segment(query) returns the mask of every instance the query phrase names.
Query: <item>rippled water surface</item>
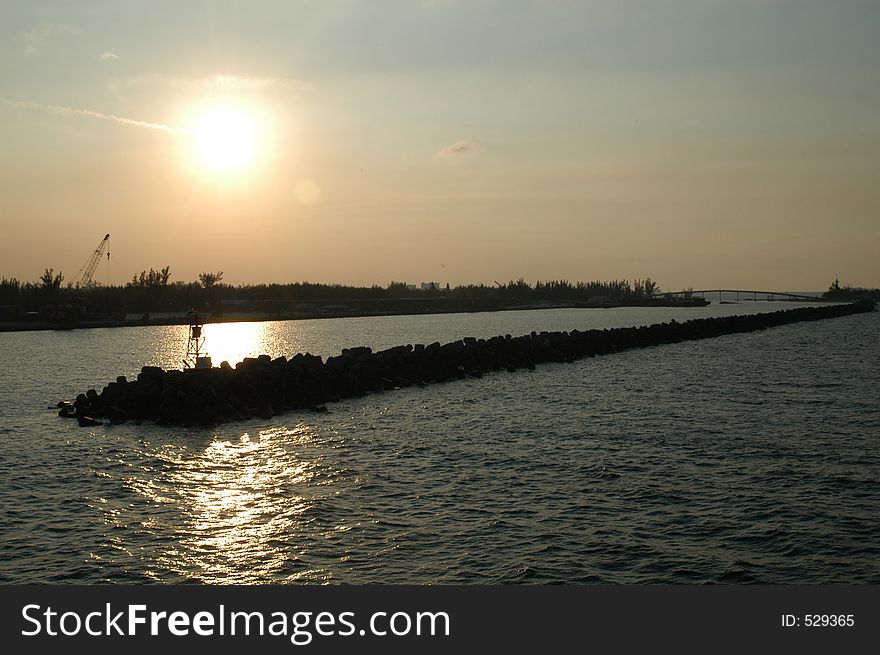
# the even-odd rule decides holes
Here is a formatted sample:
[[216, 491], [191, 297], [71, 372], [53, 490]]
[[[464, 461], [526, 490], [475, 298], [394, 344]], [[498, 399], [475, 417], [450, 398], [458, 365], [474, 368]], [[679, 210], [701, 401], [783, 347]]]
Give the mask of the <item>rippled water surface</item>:
[[[79, 428], [46, 407], [148, 364], [179, 368], [185, 346], [185, 326], [0, 334], [3, 371], [0, 392], [0, 582], [164, 582], [613, 583], [707, 582], [880, 583], [880, 313], [874, 313], [633, 351], [576, 362], [392, 392], [331, 404], [326, 414], [298, 412], [206, 430], [136, 425]], [[304, 351], [327, 356], [351, 345], [382, 347], [544, 330], [636, 325], [714, 315], [783, 309], [782, 303], [747, 303], [692, 309], [563, 310], [211, 325], [204, 330], [215, 362], [266, 353], [274, 356]]]

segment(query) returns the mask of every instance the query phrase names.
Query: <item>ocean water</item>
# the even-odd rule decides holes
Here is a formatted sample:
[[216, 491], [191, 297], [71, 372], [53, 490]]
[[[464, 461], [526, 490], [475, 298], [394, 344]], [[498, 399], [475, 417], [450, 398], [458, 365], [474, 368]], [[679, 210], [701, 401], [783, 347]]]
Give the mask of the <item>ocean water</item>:
[[[129, 424], [82, 429], [46, 407], [152, 363], [178, 369], [185, 349], [185, 326], [0, 334], [0, 583], [165, 582], [245, 583], [879, 583], [880, 571], [880, 312], [699, 341], [673, 344], [562, 364], [362, 397], [328, 405], [328, 413], [297, 412], [205, 430]], [[356, 344], [382, 347], [547, 330], [635, 325], [716, 315], [785, 309], [785, 303], [746, 303], [687, 309], [580, 309], [207, 325], [207, 348], [216, 363], [264, 353], [287, 356], [303, 351], [329, 356]]]

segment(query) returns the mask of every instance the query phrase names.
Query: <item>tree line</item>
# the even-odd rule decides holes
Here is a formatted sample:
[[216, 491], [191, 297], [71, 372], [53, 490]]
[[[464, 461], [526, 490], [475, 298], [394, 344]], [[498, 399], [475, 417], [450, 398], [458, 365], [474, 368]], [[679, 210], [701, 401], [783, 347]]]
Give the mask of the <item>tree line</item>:
[[823, 295], [823, 299], [838, 301], [850, 301], [864, 299], [880, 300], [880, 289], [874, 288], [854, 287], [850, 285], [841, 285], [838, 279], [834, 279], [836, 280], [830, 285], [828, 290]]
[[551, 301], [586, 301], [599, 298], [617, 301], [649, 298], [659, 291], [657, 283], [649, 277], [635, 280], [589, 281], [547, 280], [530, 284], [522, 278], [505, 283], [432, 286], [426, 289], [414, 288], [402, 282], [393, 281], [387, 286], [360, 286], [304, 282], [234, 285], [223, 283], [223, 271], [200, 273], [196, 281], [172, 281], [170, 266], [158, 269], [152, 268], [136, 274], [127, 284], [107, 286], [94, 282], [81, 288], [63, 284], [64, 275], [47, 268], [37, 281], [21, 283], [17, 278], [0, 278], [0, 304], [6, 308], [17, 308], [24, 312], [44, 311], [48, 308], [78, 305], [87, 308], [89, 313], [117, 314], [121, 312], [176, 312], [195, 307], [203, 311], [219, 309], [222, 302], [266, 306], [277, 304], [317, 303], [393, 299], [424, 299], [445, 297], [454, 299], [506, 303], [535, 303]]

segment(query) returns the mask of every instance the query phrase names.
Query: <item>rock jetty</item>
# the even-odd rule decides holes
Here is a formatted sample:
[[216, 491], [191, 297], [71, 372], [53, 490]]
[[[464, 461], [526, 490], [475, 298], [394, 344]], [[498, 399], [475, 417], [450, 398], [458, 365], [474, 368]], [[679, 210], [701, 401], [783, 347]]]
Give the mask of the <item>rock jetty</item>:
[[501, 370], [534, 369], [538, 363], [565, 362], [632, 349], [753, 331], [798, 322], [838, 317], [875, 310], [873, 301], [863, 301], [851, 304], [800, 308], [760, 314], [674, 321], [646, 326], [581, 331], [532, 333], [516, 337], [508, 335], [484, 339], [469, 337], [446, 344], [403, 345], [376, 352], [367, 347], [350, 348], [324, 361], [320, 356], [299, 353], [290, 358], [262, 356], [244, 359], [233, 367], [226, 362], [212, 369], [178, 371], [145, 365], [134, 381], [121, 376], [98, 393], [92, 388], [72, 401], [58, 402], [59, 416], [77, 420], [82, 427], [129, 421], [153, 421], [162, 425], [207, 426], [229, 421], [271, 417], [290, 410], [307, 409], [322, 411], [326, 402], [409, 386], [450, 381]]

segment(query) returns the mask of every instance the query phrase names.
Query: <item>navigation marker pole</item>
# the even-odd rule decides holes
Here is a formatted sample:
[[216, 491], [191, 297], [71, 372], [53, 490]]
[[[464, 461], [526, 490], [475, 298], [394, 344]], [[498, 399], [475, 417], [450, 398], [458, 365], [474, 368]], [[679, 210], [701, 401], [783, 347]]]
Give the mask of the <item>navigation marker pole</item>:
[[193, 309], [187, 313], [189, 325], [189, 335], [186, 356], [183, 363], [185, 369], [210, 369], [212, 365], [211, 357], [206, 354], [203, 350], [205, 339], [202, 334], [203, 322], [203, 316]]

